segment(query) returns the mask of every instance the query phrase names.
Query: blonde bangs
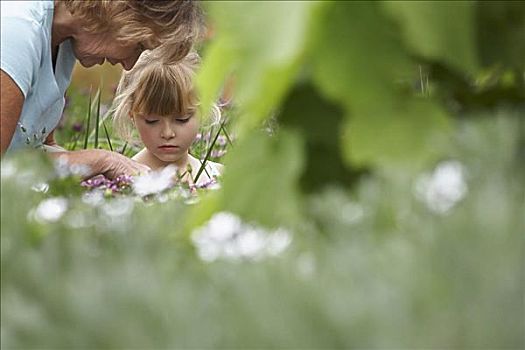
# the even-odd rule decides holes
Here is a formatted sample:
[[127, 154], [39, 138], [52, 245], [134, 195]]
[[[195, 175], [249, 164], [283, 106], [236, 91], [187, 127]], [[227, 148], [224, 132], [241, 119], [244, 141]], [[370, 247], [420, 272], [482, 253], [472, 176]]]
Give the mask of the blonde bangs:
[[132, 98], [134, 102], [131, 109], [132, 113], [140, 115], [155, 114], [161, 116], [175, 116], [179, 117], [194, 113], [197, 105], [197, 100], [192, 83], [192, 72], [188, 71], [184, 72], [184, 67], [180, 66], [174, 69], [164, 65], [153, 64], [152, 66], [145, 68], [138, 80], [137, 87]]

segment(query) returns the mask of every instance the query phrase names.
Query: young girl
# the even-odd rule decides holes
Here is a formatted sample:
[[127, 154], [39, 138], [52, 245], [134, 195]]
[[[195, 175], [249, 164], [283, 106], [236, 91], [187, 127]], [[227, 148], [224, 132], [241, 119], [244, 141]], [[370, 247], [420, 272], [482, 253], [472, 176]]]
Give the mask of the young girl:
[[[135, 127], [145, 147], [132, 158], [138, 162], [148, 166], [153, 170], [159, 170], [169, 165], [176, 165], [180, 174], [184, 174], [182, 180], [193, 184], [202, 165], [201, 161], [189, 154], [189, 149], [195, 139], [199, 129], [198, 102], [193, 83], [195, 71], [200, 61], [198, 54], [191, 52], [178, 63], [167, 65], [153, 55], [149, 51], [145, 51], [140, 57], [133, 69], [123, 73], [117, 89], [116, 96], [113, 107], [114, 111], [114, 124], [117, 131], [124, 139], [130, 141]], [[214, 180], [222, 171], [222, 165], [208, 160], [200, 173], [196, 185], [207, 183]], [[218, 107], [214, 105], [211, 112], [211, 119], [216, 122], [220, 119], [220, 113]]]

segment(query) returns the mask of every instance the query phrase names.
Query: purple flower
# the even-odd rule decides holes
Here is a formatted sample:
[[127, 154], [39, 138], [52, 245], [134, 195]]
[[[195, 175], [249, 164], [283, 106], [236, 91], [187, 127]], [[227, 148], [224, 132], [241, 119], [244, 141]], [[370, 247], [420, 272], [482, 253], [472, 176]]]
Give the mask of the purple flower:
[[77, 122], [72, 125], [72, 130], [76, 132], [81, 132], [83, 129], [83, 124], [79, 122]]
[[81, 186], [86, 187], [89, 189], [100, 189], [105, 190], [106, 194], [119, 193], [131, 187], [133, 180], [131, 176], [127, 175], [121, 175], [112, 180], [108, 179], [103, 175], [97, 175], [97, 176], [81, 182]]
[[221, 135], [219, 136], [218, 136], [216, 144], [220, 146], [225, 146], [227, 144], [227, 140], [226, 136], [222, 135]]
[[215, 158], [219, 158], [223, 157], [226, 153], [226, 150], [222, 149], [218, 149], [220, 150], [213, 150], [211, 153], [211, 157]]

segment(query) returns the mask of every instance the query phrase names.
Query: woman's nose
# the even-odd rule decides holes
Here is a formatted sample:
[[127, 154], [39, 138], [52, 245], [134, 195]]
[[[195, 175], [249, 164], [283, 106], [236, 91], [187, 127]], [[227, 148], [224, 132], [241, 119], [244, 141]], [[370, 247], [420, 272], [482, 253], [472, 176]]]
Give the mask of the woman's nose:
[[133, 56], [122, 61], [121, 60], [121, 65], [122, 65], [124, 70], [128, 71], [132, 69], [137, 61], [139, 57], [139, 55], [135, 56]]

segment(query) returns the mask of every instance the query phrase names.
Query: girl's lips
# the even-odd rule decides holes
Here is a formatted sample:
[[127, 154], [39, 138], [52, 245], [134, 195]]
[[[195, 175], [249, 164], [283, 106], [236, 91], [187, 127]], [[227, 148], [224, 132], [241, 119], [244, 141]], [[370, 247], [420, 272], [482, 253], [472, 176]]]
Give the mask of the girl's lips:
[[168, 152], [172, 152], [178, 150], [179, 148], [178, 146], [168, 145], [163, 145], [158, 147], [161, 151]]

